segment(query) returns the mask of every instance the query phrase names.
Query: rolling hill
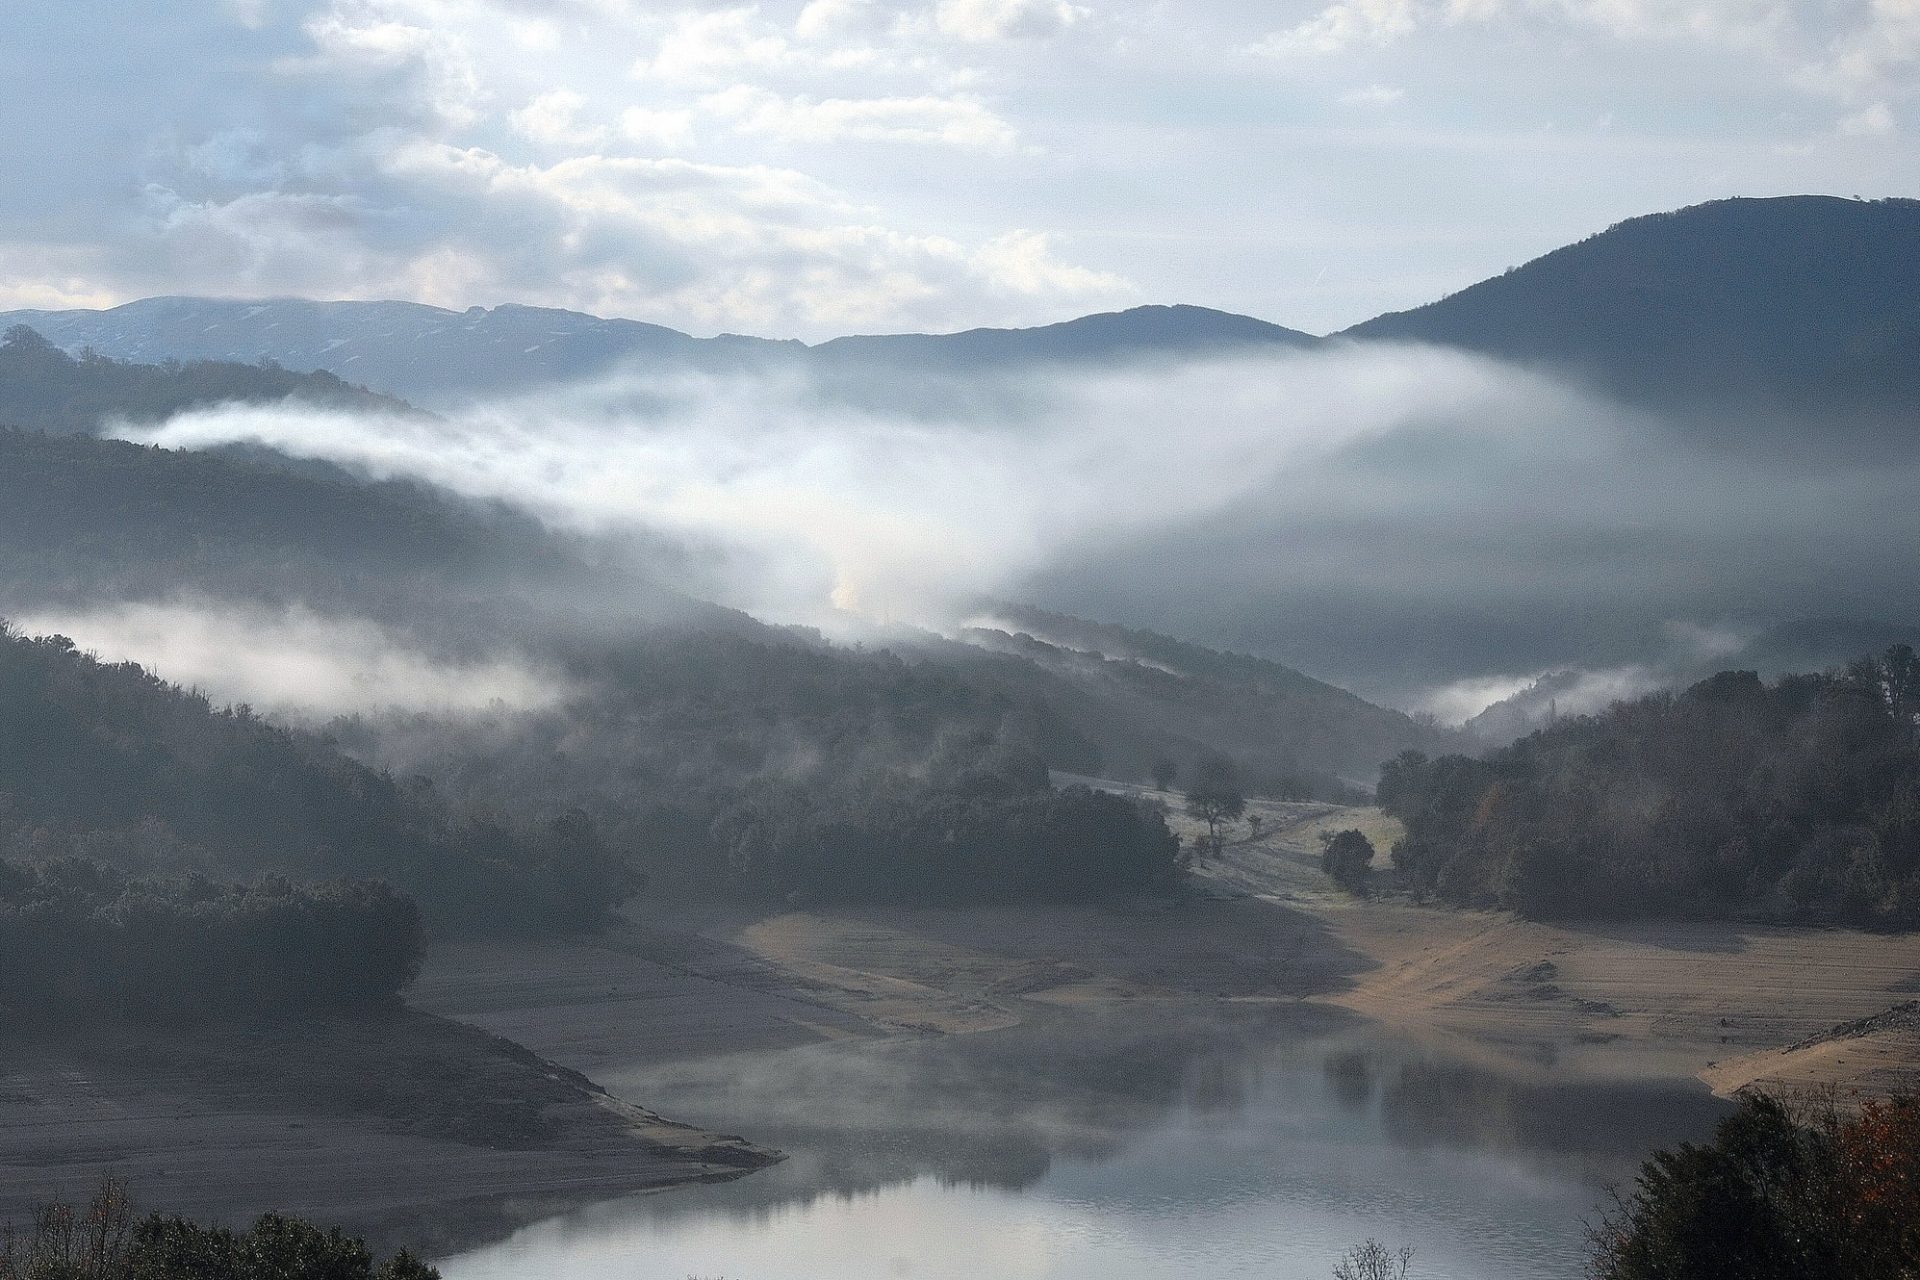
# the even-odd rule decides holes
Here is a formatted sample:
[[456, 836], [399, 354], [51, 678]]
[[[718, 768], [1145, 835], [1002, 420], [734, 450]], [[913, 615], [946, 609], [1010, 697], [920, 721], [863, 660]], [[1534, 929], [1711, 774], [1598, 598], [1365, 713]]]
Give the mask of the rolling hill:
[[446, 409], [477, 398], [533, 391], [544, 385], [600, 376], [621, 368], [703, 371], [805, 367], [832, 372], [878, 365], [951, 371], [1052, 362], [1088, 362], [1156, 355], [1181, 356], [1265, 346], [1301, 347], [1319, 340], [1266, 322], [1197, 307], [1148, 306], [1027, 329], [976, 329], [957, 334], [848, 337], [817, 345], [726, 335], [703, 339], [657, 325], [554, 309], [508, 305], [457, 312], [406, 302], [245, 301], [154, 297], [107, 310], [21, 311], [0, 315], [0, 326], [29, 325], [66, 351], [92, 350], [124, 360], [273, 361], [295, 370], [324, 370], [417, 403]]
[[1920, 201], [1794, 197], [1726, 200], [1633, 219], [1433, 303], [1370, 320], [1344, 332], [1351, 339], [1415, 341], [1456, 347], [1580, 376], [1619, 396], [1660, 407], [1738, 412], [1754, 407], [1912, 416], [1920, 393]]

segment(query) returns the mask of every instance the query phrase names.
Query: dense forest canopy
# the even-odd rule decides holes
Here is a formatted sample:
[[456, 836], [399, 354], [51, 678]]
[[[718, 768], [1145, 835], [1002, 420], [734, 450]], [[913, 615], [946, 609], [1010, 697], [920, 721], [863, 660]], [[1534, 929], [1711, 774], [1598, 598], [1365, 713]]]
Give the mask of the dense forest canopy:
[[1538, 916], [1733, 915], [1910, 926], [1920, 919], [1920, 667], [1911, 648], [1898, 647], [1835, 674], [1788, 676], [1768, 685], [1751, 672], [1727, 671], [1679, 692], [1617, 704], [1601, 715], [1565, 720], [1482, 759], [1404, 755], [1383, 769], [1380, 804], [1407, 825], [1395, 863], [1415, 886], [1459, 903], [1495, 904]]
[[133, 877], [113, 868], [71, 857], [38, 863], [0, 861], [0, 1020], [11, 1022], [121, 1016], [148, 1020], [373, 1009], [396, 1004], [401, 989], [416, 976], [423, 952], [422, 925], [415, 905], [377, 881], [346, 881], [299, 886], [282, 877], [264, 877], [247, 886], [214, 882], [202, 876]]
[[394, 412], [409, 412], [405, 403], [365, 390], [326, 372], [295, 373], [270, 362], [248, 364], [203, 360], [141, 364], [109, 359], [89, 351], [75, 358], [26, 325], [13, 325], [0, 336], [0, 423], [24, 425], [59, 434], [90, 434], [113, 421], [158, 422], [186, 410], [228, 403], [255, 403], [294, 400], [318, 406]]
[[556, 710], [448, 720], [429, 717], [351, 718], [331, 726], [339, 742], [358, 753], [435, 776], [454, 805], [513, 812], [539, 823], [576, 808], [636, 859], [657, 891], [925, 900], [1085, 896], [1165, 886], [1179, 854], [1161, 815], [1112, 796], [1049, 787], [1049, 761], [1097, 759], [1099, 751], [1041, 702], [1013, 698], [959, 666], [877, 650], [848, 650], [770, 632], [765, 638], [706, 635], [645, 637], [593, 655], [596, 695]]
[[0, 854], [37, 861], [76, 855], [147, 875], [194, 871], [237, 879], [272, 871], [302, 878], [382, 878], [418, 899], [434, 923], [449, 927], [584, 927], [596, 924], [636, 888], [631, 874], [577, 814], [559, 813], [535, 829], [480, 815], [455, 815], [428, 783], [399, 781], [351, 759], [318, 735], [269, 724], [243, 708], [223, 710], [132, 665], [100, 663], [60, 637], [30, 639], [0, 628]]

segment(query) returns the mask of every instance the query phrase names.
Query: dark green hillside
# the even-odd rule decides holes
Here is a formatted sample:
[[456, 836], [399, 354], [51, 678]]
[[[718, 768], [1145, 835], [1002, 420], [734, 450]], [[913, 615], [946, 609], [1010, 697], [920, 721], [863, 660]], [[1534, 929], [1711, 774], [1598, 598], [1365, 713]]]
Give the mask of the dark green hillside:
[[1726, 915], [1912, 926], [1920, 917], [1920, 665], [1911, 649], [1900, 647], [1834, 675], [1790, 675], [1769, 686], [1750, 671], [1725, 671], [1684, 691], [1617, 704], [1604, 714], [1561, 721], [1484, 758], [1403, 756], [1383, 770], [1379, 801], [1408, 826], [1394, 861], [1415, 886], [1457, 902], [1501, 905], [1539, 916]]
[[412, 412], [404, 403], [349, 384], [327, 372], [297, 373], [269, 363], [245, 364], [205, 360], [140, 365], [90, 354], [70, 357], [32, 328], [15, 324], [0, 339], [0, 423], [57, 433], [91, 433], [116, 419], [150, 424], [187, 410], [228, 403], [262, 403], [291, 401], [318, 406], [392, 412]]
[[1634, 219], [1426, 306], [1376, 318], [1349, 330], [1345, 336], [1442, 344], [1574, 372], [1633, 399], [1669, 406], [1732, 410], [1777, 405], [1798, 409], [1878, 412], [1911, 418], [1920, 399], [1920, 201], [1801, 196], [1721, 201]]
[[245, 710], [218, 709], [199, 696], [159, 681], [135, 665], [103, 665], [58, 637], [34, 640], [0, 630], [0, 855], [36, 861], [78, 856], [139, 873], [206, 872], [239, 880], [270, 872], [306, 879], [382, 878], [418, 899], [435, 922], [450, 927], [591, 927], [633, 890], [628, 874], [579, 818], [561, 815], [539, 831], [450, 815], [429, 785], [400, 782], [357, 763], [317, 736], [268, 724]]

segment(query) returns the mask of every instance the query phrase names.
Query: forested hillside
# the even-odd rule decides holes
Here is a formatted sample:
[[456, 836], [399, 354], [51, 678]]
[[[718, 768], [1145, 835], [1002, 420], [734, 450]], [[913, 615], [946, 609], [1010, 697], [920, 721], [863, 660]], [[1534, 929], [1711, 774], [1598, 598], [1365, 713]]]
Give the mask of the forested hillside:
[[1414, 886], [1460, 903], [1506, 906], [1534, 916], [1729, 915], [1911, 926], [1920, 919], [1920, 665], [1911, 649], [1900, 647], [1834, 675], [1793, 675], [1766, 685], [1753, 672], [1725, 671], [1684, 691], [1616, 705], [1602, 715], [1564, 720], [1484, 758], [1401, 756], [1383, 770], [1379, 802], [1408, 827], [1394, 862]]
[[878, 650], [846, 650], [771, 628], [762, 635], [668, 634], [576, 650], [573, 669], [594, 681], [594, 693], [557, 710], [474, 718], [353, 718], [332, 726], [341, 743], [361, 754], [442, 779], [454, 803], [545, 820], [576, 808], [590, 815], [616, 847], [631, 851], [658, 891], [777, 897], [796, 892], [835, 898], [935, 901], [1091, 896], [1166, 887], [1177, 870], [1178, 848], [1159, 814], [1107, 794], [1048, 787], [1049, 762], [1097, 763], [1099, 749], [1041, 700], [1013, 696], [959, 664]]
[[256, 403], [292, 400], [320, 406], [394, 412], [410, 412], [406, 404], [352, 385], [325, 371], [294, 372], [270, 363], [246, 364], [206, 360], [139, 365], [90, 353], [72, 357], [29, 326], [15, 324], [0, 337], [0, 424], [29, 427], [55, 433], [91, 433], [116, 419], [142, 423], [159, 422], [185, 410], [235, 402]]
[[531, 519], [500, 507], [482, 507], [411, 482], [368, 482], [328, 468], [291, 469], [265, 458], [160, 449], [119, 441], [0, 429], [0, 600], [14, 602], [42, 595], [155, 594], [185, 588], [274, 598], [326, 595], [387, 582], [429, 586], [549, 576], [570, 567], [562, 544]]
[[246, 710], [219, 709], [202, 697], [162, 682], [136, 666], [100, 664], [61, 638], [30, 639], [0, 629], [0, 856], [37, 862], [77, 856], [140, 875], [198, 872], [238, 880], [275, 872], [302, 879], [379, 878], [416, 897], [436, 924], [449, 928], [582, 928], [595, 926], [636, 887], [624, 862], [604, 848], [588, 823], [565, 813], [537, 829], [450, 811], [429, 784], [403, 783], [349, 759], [323, 738], [266, 723]]

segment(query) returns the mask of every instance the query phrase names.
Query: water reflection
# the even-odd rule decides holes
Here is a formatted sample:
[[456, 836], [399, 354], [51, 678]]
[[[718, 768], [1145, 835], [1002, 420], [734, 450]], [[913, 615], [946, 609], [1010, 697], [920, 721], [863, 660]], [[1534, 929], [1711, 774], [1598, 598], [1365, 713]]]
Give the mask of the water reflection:
[[787, 1163], [731, 1184], [632, 1198], [550, 1220], [444, 1264], [449, 1280], [550, 1276], [682, 1280], [690, 1274], [780, 1280], [873, 1276], [968, 1277], [1324, 1276], [1343, 1247], [1370, 1234], [1416, 1245], [1423, 1279], [1578, 1276], [1581, 1225], [1606, 1183], [1624, 1181], [1650, 1148], [1704, 1132], [1719, 1108], [1699, 1087], [1558, 1081], [1536, 1068], [1515, 1076], [1472, 1065], [1316, 1010], [1217, 1018], [1064, 1018], [1058, 1025], [959, 1038], [848, 1043], [687, 1063], [609, 1081], [618, 1091], [695, 1122], [744, 1133], [790, 1152]]

